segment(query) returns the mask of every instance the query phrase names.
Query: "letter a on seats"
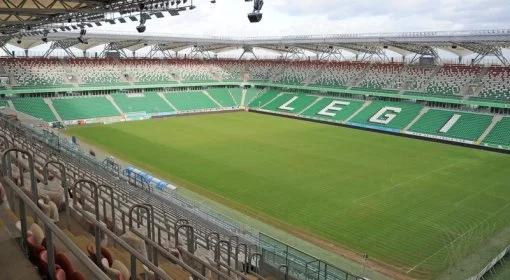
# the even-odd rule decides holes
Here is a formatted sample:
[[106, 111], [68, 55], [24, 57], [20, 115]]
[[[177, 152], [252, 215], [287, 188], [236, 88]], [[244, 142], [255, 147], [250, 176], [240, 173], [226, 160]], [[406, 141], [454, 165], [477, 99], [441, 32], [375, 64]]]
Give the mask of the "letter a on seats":
[[337, 100], [333, 101], [319, 112], [316, 114], [331, 117], [332, 117], [336, 116], [336, 112], [330, 112], [332, 111], [336, 111], [338, 112], [342, 110], [343, 109], [342, 107], [338, 107], [337, 105], [341, 105], [346, 106], [350, 104], [350, 102], [340, 101]]
[[298, 96], [295, 96], [289, 100], [279, 107], [279, 109], [290, 111], [293, 111], [295, 108], [288, 106], [291, 104], [297, 99], [298, 99]]
[[462, 116], [458, 114], [454, 114], [450, 119], [439, 131], [439, 132], [443, 133], [447, 133], [457, 122], [461, 117]]
[[[399, 113], [403, 110], [402, 109], [397, 107], [392, 107], [386, 106], [388, 107], [384, 107], [378, 111], [375, 115], [370, 118], [369, 121], [375, 123], [382, 124], [386, 125], [390, 123], [397, 115]], [[391, 113], [386, 113], [388, 112], [393, 112]]]

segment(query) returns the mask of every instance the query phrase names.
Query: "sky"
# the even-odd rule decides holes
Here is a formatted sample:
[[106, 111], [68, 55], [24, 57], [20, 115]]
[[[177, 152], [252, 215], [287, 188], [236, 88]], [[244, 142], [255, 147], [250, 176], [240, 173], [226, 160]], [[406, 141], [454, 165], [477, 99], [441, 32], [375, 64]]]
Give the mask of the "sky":
[[[459, 30], [473, 30], [499, 28], [510, 28], [510, 3], [506, 0], [367, 0], [363, 1], [343, 0], [265, 0], [262, 21], [258, 23], [249, 23], [247, 13], [251, 11], [253, 4], [242, 0], [217, 0], [215, 4], [211, 4], [209, 0], [195, 0], [196, 9], [184, 12], [180, 16], [149, 20], [147, 26], [147, 33], [165, 33], [178, 34], [228, 36], [272, 36], [324, 34], [364, 33]], [[104, 31], [135, 32], [136, 23], [125, 24], [107, 25], [96, 29]]]

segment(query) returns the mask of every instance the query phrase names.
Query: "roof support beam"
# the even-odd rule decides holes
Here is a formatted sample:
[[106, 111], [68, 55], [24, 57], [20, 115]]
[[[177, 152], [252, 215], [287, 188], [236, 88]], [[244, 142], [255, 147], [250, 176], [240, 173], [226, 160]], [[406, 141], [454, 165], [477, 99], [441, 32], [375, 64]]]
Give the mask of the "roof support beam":
[[125, 41], [118, 41], [112, 42], [107, 44], [101, 54], [101, 57], [104, 57], [107, 53], [111, 51], [115, 51], [118, 52], [121, 57], [126, 58], [128, 57], [124, 50], [125, 49], [130, 47], [136, 45], [140, 44], [143, 41], [139, 40], [127, 40]]
[[166, 58], [172, 58], [177, 56], [177, 52], [175, 52], [175, 56], [171, 54], [169, 49], [165, 48], [165, 46], [160, 44], [154, 44], [156, 45], [152, 45], [150, 50], [146, 57], [153, 58], [159, 52]]
[[495, 56], [503, 65], [507, 66], [509, 65], [509, 61], [504, 55], [502, 51], [502, 47], [499, 45], [493, 44], [471, 43], [461, 43], [460, 46], [477, 54], [477, 55], [473, 60], [473, 64], [477, 64], [481, 62], [485, 58], [488, 56]]
[[71, 47], [79, 44], [80, 42], [76, 39], [68, 39], [66, 40], [53, 41], [49, 48], [44, 55], [45, 58], [49, 57], [54, 50], [58, 49], [62, 49], [69, 57], [74, 58], [76, 57], [70, 48]]
[[251, 53], [255, 59], [259, 59], [258, 58], [254, 52], [253, 47], [251, 46], [243, 46], [243, 52], [238, 59], [241, 60], [244, 56], [245, 54], [249, 54]]

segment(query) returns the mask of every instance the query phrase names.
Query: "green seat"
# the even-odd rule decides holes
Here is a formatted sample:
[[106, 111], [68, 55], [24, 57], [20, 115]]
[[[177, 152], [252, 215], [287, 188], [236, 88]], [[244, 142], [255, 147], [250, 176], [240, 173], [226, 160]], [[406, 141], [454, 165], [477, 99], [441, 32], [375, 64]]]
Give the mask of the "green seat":
[[124, 113], [133, 112], [160, 113], [163, 112], [173, 112], [174, 110], [156, 93], [132, 94], [131, 95], [118, 93], [111, 95], [116, 103]]
[[211, 88], [207, 90], [210, 96], [223, 107], [237, 107], [236, 103], [231, 95], [230, 91], [226, 88]]
[[[318, 97], [304, 94], [299, 94], [283, 93], [261, 108], [268, 110], [276, 112], [283, 112], [288, 113], [297, 114], [313, 103]], [[282, 106], [284, 105], [290, 101], [293, 101], [286, 106]]]
[[183, 111], [197, 110], [212, 109], [218, 108], [218, 105], [206, 95], [202, 92], [195, 92], [169, 92], [164, 94], [166, 99], [178, 109], [178, 110]]
[[42, 120], [49, 122], [58, 121], [48, 105], [44, 102], [43, 98], [32, 98], [18, 98], [11, 100], [16, 110], [27, 114]]
[[[337, 121], [342, 121], [346, 119], [357, 111], [363, 105], [364, 101], [347, 100], [332, 98], [323, 98], [307, 109], [301, 115], [305, 117], [323, 119]], [[338, 104], [333, 107], [337, 108], [341, 108], [341, 110], [327, 110], [321, 114], [324, 109], [335, 101], [348, 102], [348, 105], [340, 105]]]
[[[366, 126], [394, 129], [402, 130], [417, 116], [423, 107], [422, 105], [411, 103], [388, 102], [382, 101], [373, 101], [370, 105], [365, 108], [350, 120], [350, 123]], [[375, 115], [385, 107], [392, 107], [397, 109], [401, 112], [394, 112], [393, 110], [389, 110], [379, 118], [375, 118]], [[381, 120], [389, 120], [389, 123], [380, 123]], [[394, 118], [390, 119], [392, 115], [396, 115]]]
[[118, 116], [120, 115], [118, 111], [109, 100], [102, 96], [95, 96], [93, 97], [78, 97], [58, 99], [53, 99], [52, 102], [54, 107], [63, 120], [71, 120], [90, 119], [94, 118]]
[[487, 136], [483, 141], [484, 144], [488, 144], [490, 145], [510, 147], [510, 117], [505, 117], [497, 123]]
[[[432, 109], [423, 114], [418, 120], [409, 130], [413, 132], [452, 138], [471, 141], [475, 141], [480, 138], [480, 137], [490, 124], [492, 120], [492, 116], [488, 115], [462, 112]], [[452, 126], [448, 128], [447, 124], [455, 115], [460, 116]]]

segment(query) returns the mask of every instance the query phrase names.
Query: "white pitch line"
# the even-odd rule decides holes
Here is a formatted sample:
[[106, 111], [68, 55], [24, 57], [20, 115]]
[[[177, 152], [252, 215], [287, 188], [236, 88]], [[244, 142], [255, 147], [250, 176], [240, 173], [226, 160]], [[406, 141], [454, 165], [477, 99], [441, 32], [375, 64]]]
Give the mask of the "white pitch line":
[[447, 169], [460, 163], [462, 162], [457, 162], [435, 169], [423, 174], [410, 179], [409, 180], [400, 182], [386, 189], [383, 189], [379, 191], [377, 191], [362, 197], [356, 199], [354, 202], [357, 202], [369, 197], [391, 190], [400, 186], [417, 180], [428, 176], [434, 173], [442, 170]]
[[448, 247], [455, 242], [460, 238], [477, 228], [486, 221], [491, 218], [495, 216], [510, 205], [510, 203], [507, 203], [499, 210], [486, 218], [475, 226], [470, 229], [466, 231], [461, 235], [458, 236], [458, 237], [446, 244], [435, 252], [435, 253], [429, 256], [417, 264], [412, 268], [405, 273], [409, 273], [415, 269], [420, 266], [434, 256], [447, 247]]

